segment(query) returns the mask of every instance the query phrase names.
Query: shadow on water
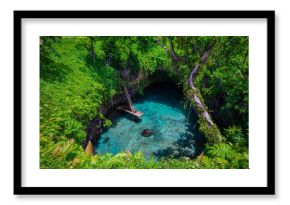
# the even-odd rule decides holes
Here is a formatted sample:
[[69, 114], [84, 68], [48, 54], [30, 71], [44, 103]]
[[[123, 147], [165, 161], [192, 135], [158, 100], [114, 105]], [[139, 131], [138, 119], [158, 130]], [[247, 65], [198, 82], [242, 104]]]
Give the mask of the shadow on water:
[[164, 149], [161, 149], [156, 152], [153, 153], [154, 156], [158, 158], [165, 158], [169, 157], [172, 158], [181, 158], [185, 157], [194, 158], [200, 154], [203, 150], [204, 145], [205, 141], [203, 137], [199, 136], [194, 136], [187, 134], [180, 134], [180, 139], [179, 139], [170, 146]]
[[[179, 139], [175, 141], [172, 145], [164, 149], [160, 149], [156, 152], [153, 153], [154, 156], [158, 158], [184, 158], [182, 157], [194, 158], [199, 155], [201, 154], [204, 149], [205, 139], [203, 135], [198, 131], [198, 126], [196, 123], [198, 119], [198, 117], [193, 108], [191, 108], [188, 122], [187, 123], [185, 132], [179, 134]], [[189, 110], [187, 110], [189, 109], [185, 110], [186, 114], [188, 114]]]
[[[174, 109], [175, 108], [182, 108], [181, 110], [185, 112], [184, 113], [185, 115], [186, 111], [183, 107], [184, 102], [183, 96], [182, 89], [178, 88], [175, 84], [171, 83], [160, 83], [156, 84], [153, 84], [144, 89], [144, 95], [140, 95], [140, 94], [136, 96], [137, 100], [136, 102], [145, 102], [143, 101], [149, 102], [153, 102], [162, 104], [170, 106], [175, 105]], [[180, 101], [181, 98], [181, 103]]]

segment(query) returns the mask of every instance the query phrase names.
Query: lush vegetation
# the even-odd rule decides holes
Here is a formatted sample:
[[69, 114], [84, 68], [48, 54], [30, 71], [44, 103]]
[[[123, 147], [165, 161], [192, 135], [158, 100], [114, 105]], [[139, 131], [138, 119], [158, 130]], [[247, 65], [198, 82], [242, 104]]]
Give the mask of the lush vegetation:
[[[243, 37], [41, 37], [40, 54], [40, 168], [46, 168], [248, 168], [248, 37]], [[215, 143], [208, 142], [205, 147], [204, 154], [196, 159], [183, 158], [179, 159], [169, 158], [157, 160], [153, 158], [147, 162], [140, 152], [133, 154], [129, 152], [112, 155], [108, 154], [103, 156], [86, 154], [81, 144], [86, 137], [86, 129], [90, 121], [96, 116], [105, 120], [105, 126], [110, 126], [111, 122], [99, 112], [100, 106], [110, 102], [111, 98], [122, 91], [122, 86], [126, 81], [143, 81], [158, 71], [166, 72], [169, 77], [182, 87], [189, 103], [194, 106], [192, 99], [192, 91], [188, 85], [188, 77], [193, 67], [199, 62], [203, 52], [207, 49], [210, 44], [212, 44], [207, 62], [201, 65], [195, 76], [194, 82], [198, 90], [199, 95], [215, 124], [210, 127], [200, 116], [199, 125], [200, 131], [206, 136], [221, 136], [223, 140]], [[121, 77], [124, 71], [130, 72], [126, 79]]]

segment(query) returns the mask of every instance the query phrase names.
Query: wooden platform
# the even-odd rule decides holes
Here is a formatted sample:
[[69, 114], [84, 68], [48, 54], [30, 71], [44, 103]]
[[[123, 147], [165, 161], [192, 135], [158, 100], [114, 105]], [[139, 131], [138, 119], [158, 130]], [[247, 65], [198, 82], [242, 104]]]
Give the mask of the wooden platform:
[[131, 111], [130, 107], [126, 105], [121, 105], [123, 106], [120, 106], [116, 109], [121, 110], [122, 110], [139, 118], [140, 117], [144, 114], [144, 113], [137, 110], [133, 111]]

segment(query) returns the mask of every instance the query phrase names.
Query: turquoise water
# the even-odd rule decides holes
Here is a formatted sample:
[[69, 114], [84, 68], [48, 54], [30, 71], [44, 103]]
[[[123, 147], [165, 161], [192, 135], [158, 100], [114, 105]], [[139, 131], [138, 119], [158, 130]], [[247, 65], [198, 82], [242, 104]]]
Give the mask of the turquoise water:
[[[145, 113], [137, 123], [130, 115], [123, 112], [113, 119], [113, 126], [103, 132], [96, 147], [96, 153], [101, 154], [109, 153], [116, 154], [123, 151], [129, 151], [134, 153], [140, 150], [147, 159], [153, 155], [158, 158], [163, 157], [172, 156], [176, 158], [181, 157], [193, 157], [199, 154], [202, 150], [204, 140], [202, 136], [198, 133], [196, 123], [197, 118], [193, 109], [191, 111], [184, 109], [184, 101], [182, 93], [178, 88], [170, 84], [159, 84], [148, 87], [144, 92], [145, 95], [137, 97], [137, 101], [133, 102], [135, 109]], [[153, 135], [146, 137], [142, 136], [141, 134], [144, 129], [148, 129], [153, 130]]]

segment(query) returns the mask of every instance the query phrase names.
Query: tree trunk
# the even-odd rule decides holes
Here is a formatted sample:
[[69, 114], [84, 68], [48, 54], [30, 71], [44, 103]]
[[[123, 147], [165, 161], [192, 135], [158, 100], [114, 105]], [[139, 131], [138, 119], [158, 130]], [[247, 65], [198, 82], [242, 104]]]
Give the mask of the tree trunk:
[[174, 60], [176, 61], [180, 60], [179, 59], [176, 54], [175, 52], [173, 43], [172, 38], [169, 37], [170, 44], [171, 48], [171, 54]]
[[[196, 73], [201, 64], [204, 64], [207, 60], [209, 51], [212, 47], [214, 42], [210, 43], [206, 50], [204, 52], [200, 60], [200, 63], [197, 63], [195, 67], [192, 69], [188, 79], [188, 82], [191, 89], [196, 90], [195, 85], [194, 87], [193, 80], [194, 76]], [[211, 127], [212, 125], [213, 127], [213, 123], [211, 119], [210, 118], [209, 114], [203, 105], [201, 101], [196, 92], [194, 92], [194, 100], [198, 106], [199, 107], [203, 110], [202, 114], [205, 119], [207, 120]]]

